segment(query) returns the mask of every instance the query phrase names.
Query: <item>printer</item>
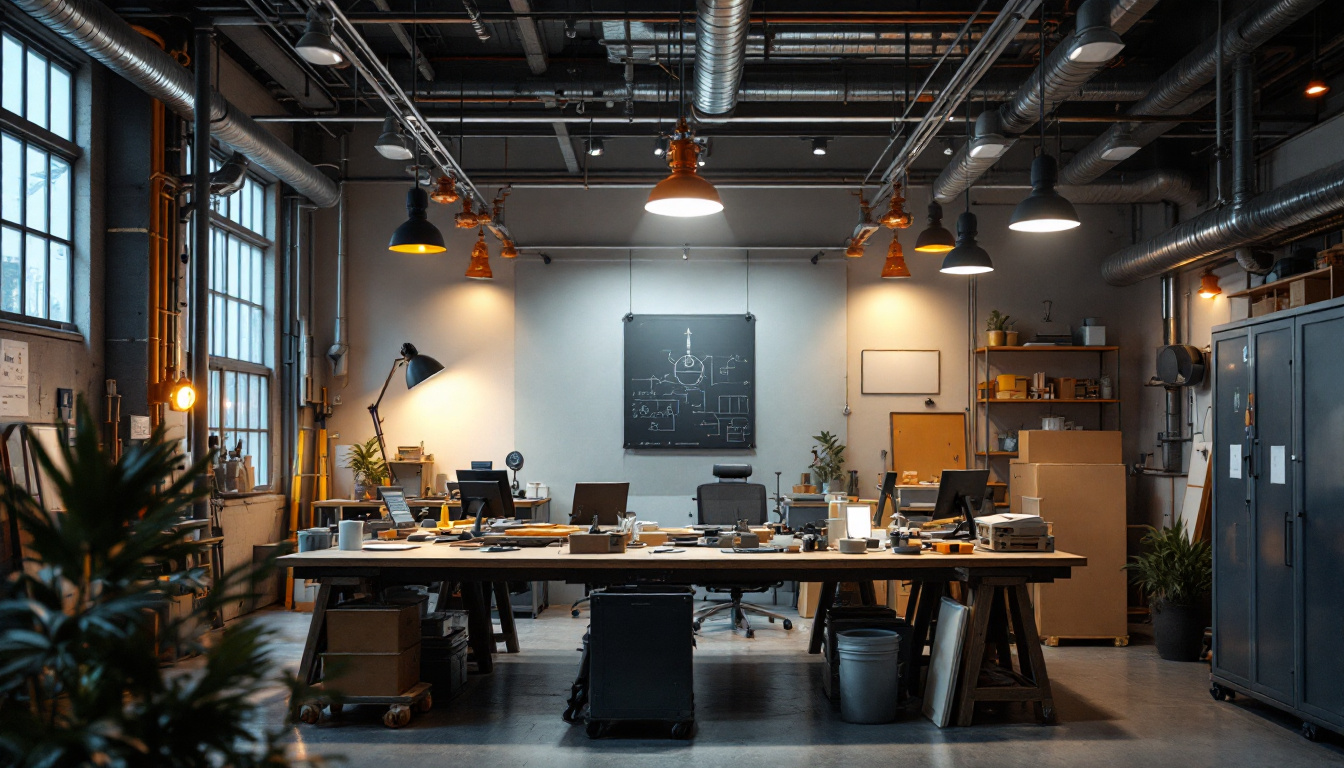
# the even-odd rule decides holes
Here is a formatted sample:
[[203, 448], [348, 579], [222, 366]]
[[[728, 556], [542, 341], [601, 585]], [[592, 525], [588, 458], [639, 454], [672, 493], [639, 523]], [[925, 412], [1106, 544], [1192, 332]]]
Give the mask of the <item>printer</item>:
[[976, 530], [975, 545], [978, 549], [996, 552], [1054, 552], [1054, 537], [1049, 534], [1048, 524], [1036, 515], [1005, 513], [975, 517]]

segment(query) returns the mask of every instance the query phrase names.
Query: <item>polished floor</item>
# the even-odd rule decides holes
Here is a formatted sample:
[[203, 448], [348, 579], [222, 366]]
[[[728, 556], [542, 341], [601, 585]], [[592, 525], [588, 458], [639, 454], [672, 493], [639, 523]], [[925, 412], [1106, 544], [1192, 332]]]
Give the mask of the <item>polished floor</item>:
[[[587, 622], [553, 607], [537, 620], [519, 620], [521, 654], [500, 654], [494, 675], [474, 676], [458, 699], [436, 702], [434, 709], [398, 731], [382, 726], [382, 707], [350, 707], [340, 720], [293, 728], [294, 749], [302, 753], [341, 757], [350, 768], [442, 768], [445, 764], [485, 768], [639, 766], [823, 767], [830, 766], [969, 766], [1067, 768], [1093, 765], [1195, 768], [1344, 765], [1344, 739], [1327, 733], [1319, 744], [1306, 741], [1296, 731], [1297, 723], [1268, 708], [1250, 702], [1218, 703], [1209, 696], [1207, 665], [1163, 662], [1142, 638], [1129, 648], [1092, 646], [1045, 649], [1060, 723], [1046, 728], [1032, 723], [1024, 711], [978, 718], [976, 727], [939, 729], [916, 714], [891, 725], [864, 726], [844, 723], [820, 693], [818, 657], [805, 654], [809, 620], [799, 620], [791, 633], [760, 620], [753, 640], [729, 634], [721, 623], [707, 625], [695, 655], [697, 731], [691, 741], [670, 741], [653, 732], [629, 732], [594, 741], [560, 719], [580, 655], [576, 651]], [[255, 619], [276, 631], [278, 658], [296, 668], [309, 615], [275, 611], [259, 613]], [[266, 698], [266, 718], [273, 726], [283, 722], [284, 698], [278, 688]]]

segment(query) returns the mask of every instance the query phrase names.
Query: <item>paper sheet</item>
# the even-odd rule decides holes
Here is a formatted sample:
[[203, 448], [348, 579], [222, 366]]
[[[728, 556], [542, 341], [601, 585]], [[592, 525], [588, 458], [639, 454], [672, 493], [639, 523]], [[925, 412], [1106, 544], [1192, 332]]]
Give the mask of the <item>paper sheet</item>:
[[26, 419], [29, 415], [28, 388], [26, 384], [21, 386], [5, 385], [0, 385], [0, 418], [17, 418]]
[[1242, 479], [1242, 445], [1238, 443], [1234, 443], [1229, 446], [1229, 479]]
[[8, 339], [0, 339], [0, 385], [28, 387], [28, 346], [27, 342]]
[[1272, 445], [1270, 448], [1270, 484], [1286, 484], [1286, 447], [1282, 445]]

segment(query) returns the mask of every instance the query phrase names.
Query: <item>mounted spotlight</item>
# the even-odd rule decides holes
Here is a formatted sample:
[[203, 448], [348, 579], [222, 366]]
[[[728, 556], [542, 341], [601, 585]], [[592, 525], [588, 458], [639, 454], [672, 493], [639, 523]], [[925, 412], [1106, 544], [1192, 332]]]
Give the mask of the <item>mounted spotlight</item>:
[[602, 138], [599, 137], [593, 138], [588, 141], [586, 151], [589, 156], [597, 157], [603, 155], [605, 150], [604, 141]]
[[1010, 147], [1012, 142], [1005, 138], [1002, 134], [1001, 124], [998, 109], [992, 109], [981, 113], [976, 120], [974, 137], [969, 146], [969, 157], [992, 159], [998, 158], [1005, 154]]
[[390, 160], [407, 160], [412, 158], [413, 154], [406, 137], [402, 131], [400, 122], [394, 116], [389, 116], [383, 121], [382, 132], [373, 146], [381, 156]]
[[563, 28], [565, 37], [569, 39], [574, 39], [577, 35], [576, 23], [574, 17], [569, 17], [564, 20]]
[[314, 65], [327, 66], [337, 66], [345, 63], [345, 57], [336, 45], [332, 37], [330, 20], [316, 9], [310, 9], [307, 15], [305, 31], [295, 45], [295, 51], [303, 58]]
[[473, 247], [468, 268], [465, 274], [467, 278], [483, 280], [493, 278], [488, 259], [489, 255], [487, 246], [484, 239], [483, 230], [478, 230], [478, 240]]
[[1211, 271], [1207, 271], [1202, 276], [1198, 294], [1201, 298], [1212, 299], [1222, 294], [1219, 278]]
[[183, 373], [171, 385], [168, 396], [168, 402], [171, 410], [181, 412], [189, 411], [195, 403], [197, 395], [189, 378]]
[[1128, 159], [1138, 152], [1142, 147], [1134, 138], [1131, 130], [1122, 124], [1118, 129], [1118, 134], [1101, 153], [1101, 157], [1107, 161], [1118, 162]]
[[812, 148], [812, 154], [815, 156], [823, 156], [827, 154], [828, 150], [828, 139], [823, 137], [812, 138], [811, 146]]
[[659, 136], [655, 141], [653, 153], [656, 157], [661, 157], [665, 156], [668, 150], [669, 142], [668, 138]]
[[1089, 0], [1078, 8], [1072, 46], [1067, 53], [1070, 61], [1082, 63], [1104, 63], [1110, 61], [1124, 49], [1125, 45], [1118, 34], [1110, 26], [1109, 19], [1110, 3], [1103, 0]]
[[434, 191], [430, 195], [430, 199], [435, 202], [441, 204], [450, 204], [459, 200], [460, 196], [456, 189], [456, 178], [445, 175], [438, 177]]
[[462, 198], [462, 211], [457, 214], [454, 218], [456, 228], [467, 229], [477, 227], [480, 223], [478, 214], [473, 211], [473, 205], [472, 198], [468, 196]]
[[943, 212], [940, 204], [935, 201], [928, 206], [928, 218], [926, 228], [919, 234], [914, 250], [923, 253], [945, 253], [955, 248], [956, 242], [951, 232], [944, 227], [942, 223]]
[[986, 251], [977, 242], [977, 220], [975, 215], [969, 212], [963, 212], [958, 219], [958, 237], [956, 247], [947, 252], [940, 269], [943, 274], [974, 275], [992, 272], [994, 268], [991, 259]]
[[1304, 95], [1310, 98], [1319, 98], [1324, 96], [1330, 91], [1330, 87], [1318, 71], [1314, 70], [1308, 80], [1304, 90]]
[[697, 159], [702, 149], [692, 139], [686, 122], [683, 118], [678, 124], [667, 154], [671, 174], [652, 189], [645, 206], [646, 211], [661, 215], [681, 217], [691, 217], [709, 215], [722, 211], [724, 206], [715, 187], [696, 173]]

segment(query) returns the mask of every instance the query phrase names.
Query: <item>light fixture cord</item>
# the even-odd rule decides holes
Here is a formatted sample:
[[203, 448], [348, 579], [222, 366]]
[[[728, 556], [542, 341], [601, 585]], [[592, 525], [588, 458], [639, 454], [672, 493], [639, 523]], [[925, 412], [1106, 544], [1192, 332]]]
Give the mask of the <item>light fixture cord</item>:
[[1045, 60], [1045, 37], [1044, 33], [1046, 2], [1041, 3], [1040, 21], [1038, 27], [1039, 53], [1039, 63], [1037, 73], [1039, 101], [1039, 118], [1041, 139], [1039, 149], [1039, 154], [1044, 154], [1046, 137], [1045, 110], [1044, 68]]
[[[418, 0], [413, 0], [412, 7], [412, 14], [413, 18], [411, 39], [412, 88], [409, 105], [413, 113], [418, 86]], [[419, 182], [421, 143], [418, 135], [414, 137], [415, 144], [414, 173], [413, 186], [418, 189]]]
[[685, 54], [684, 3], [679, 3], [678, 13], [679, 27], [679, 72], [678, 76], [680, 93], [679, 92], [678, 115], [679, 122], [684, 119], [685, 101]]

